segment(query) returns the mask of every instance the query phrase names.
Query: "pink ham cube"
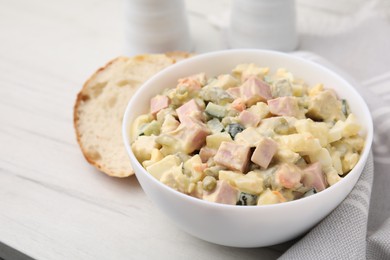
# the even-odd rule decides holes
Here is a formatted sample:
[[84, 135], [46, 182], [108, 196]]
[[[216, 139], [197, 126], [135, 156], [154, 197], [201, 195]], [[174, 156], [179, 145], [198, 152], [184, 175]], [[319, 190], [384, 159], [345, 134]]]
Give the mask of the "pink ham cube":
[[275, 174], [275, 182], [276, 184], [288, 189], [298, 188], [302, 185], [301, 181], [302, 175], [302, 170], [294, 164], [289, 164], [285, 163], [281, 165], [280, 165], [274, 174]]
[[250, 127], [256, 127], [259, 123], [261, 119], [260, 115], [244, 110], [239, 115], [238, 119], [241, 124], [247, 128]]
[[150, 106], [150, 111], [153, 116], [154, 116], [161, 110], [168, 107], [169, 105], [169, 98], [166, 96], [161, 95], [157, 95], [151, 99]]
[[204, 123], [189, 116], [183, 123], [181, 123], [177, 129], [170, 134], [175, 137], [180, 141], [182, 149], [186, 153], [191, 153], [201, 148], [204, 144], [206, 140], [207, 135], [209, 135], [210, 131]]
[[194, 99], [191, 99], [191, 100], [187, 102], [178, 108], [176, 110], [179, 119], [182, 123], [184, 122], [190, 117], [200, 120], [202, 117], [202, 111]]
[[301, 112], [300, 112], [297, 99], [294, 97], [287, 96], [285, 97], [280, 97], [270, 100], [268, 100], [268, 106], [271, 113], [275, 115], [282, 116], [287, 116], [300, 117]]
[[304, 186], [309, 188], [313, 188], [318, 192], [322, 191], [323, 190], [327, 187], [327, 184], [323, 173], [322, 170], [321, 164], [319, 162], [315, 162], [315, 163], [308, 165], [304, 170], [303, 168], [303, 173], [302, 182]]
[[233, 88], [229, 88], [225, 91], [234, 98], [239, 98], [241, 95], [241, 88], [239, 87], [231, 87]]
[[257, 145], [256, 148], [253, 153], [251, 159], [251, 161], [255, 163], [263, 168], [267, 168], [269, 165], [274, 155], [276, 154], [278, 147], [277, 143], [271, 139], [265, 137], [260, 140]]
[[260, 101], [264, 102], [268, 100], [273, 98], [272, 97], [270, 86], [256, 77], [252, 76], [247, 79], [240, 87], [241, 91], [241, 98], [243, 98], [248, 106], [250, 106]]
[[235, 205], [237, 202], [239, 194], [239, 190], [231, 186], [228, 182], [223, 180], [218, 180], [216, 186], [213, 191], [204, 191], [203, 194], [203, 199], [207, 201], [225, 204]]
[[248, 167], [250, 154], [250, 147], [246, 145], [223, 141], [220, 146], [214, 158], [215, 162], [232, 170], [243, 172], [245, 172]]
[[206, 163], [210, 158], [214, 157], [217, 151], [216, 149], [213, 149], [206, 146], [205, 146], [201, 148], [199, 152], [199, 155], [203, 163]]

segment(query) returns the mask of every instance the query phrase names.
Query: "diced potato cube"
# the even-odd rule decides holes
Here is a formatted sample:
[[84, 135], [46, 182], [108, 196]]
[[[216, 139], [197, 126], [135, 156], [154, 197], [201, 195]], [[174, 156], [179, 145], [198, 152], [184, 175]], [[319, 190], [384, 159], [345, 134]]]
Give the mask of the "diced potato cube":
[[263, 138], [261, 134], [254, 128], [252, 127], [248, 127], [241, 132], [236, 134], [235, 138], [235, 142], [247, 145], [251, 147], [256, 147], [257, 143]]
[[160, 150], [155, 148], [155, 149], [152, 150], [151, 155], [151, 159], [149, 160], [145, 160], [142, 164], [145, 168], [163, 159], [164, 157]]
[[228, 182], [229, 183], [233, 186], [239, 189], [240, 191], [245, 192], [251, 194], [260, 194], [263, 190], [263, 179], [258, 176], [255, 172], [249, 172], [249, 173], [245, 175], [239, 172], [227, 171], [223, 171], [223, 170], [219, 172], [219, 180], [223, 180]]
[[192, 157], [184, 163], [184, 169], [185, 173], [189, 173], [190, 175], [189, 177], [191, 182], [196, 183], [201, 180], [204, 176], [204, 174], [202, 168], [202, 161], [199, 155], [197, 154]]
[[286, 68], [280, 68], [278, 69], [277, 70], [275, 76], [280, 79], [280, 78], [284, 78], [289, 80], [291, 82], [295, 81], [294, 80], [293, 74], [285, 69]]
[[300, 152], [304, 154], [307, 154], [312, 153], [318, 151], [322, 148], [320, 143], [318, 139], [314, 138], [311, 134], [306, 133], [304, 134], [298, 134], [284, 135], [279, 137], [278, 139], [280, 140], [282, 145], [284, 145], [294, 152]]
[[235, 179], [241, 176], [244, 176], [244, 174], [240, 172], [237, 172], [225, 170], [221, 170], [220, 172], [219, 170], [219, 180], [224, 180], [228, 182], [232, 185], [234, 185], [234, 179]]
[[191, 183], [187, 177], [182, 173], [182, 166], [181, 165], [172, 167], [164, 172], [161, 177], [160, 180], [162, 183], [170, 187], [183, 193], [189, 194], [193, 191], [195, 187], [194, 183]]
[[256, 104], [251, 106], [248, 110], [248, 111], [253, 113], [259, 116], [260, 116], [261, 119], [265, 118], [269, 113], [269, 108], [267, 104], [263, 102], [257, 102]]
[[147, 167], [146, 168], [147, 171], [153, 176], [157, 179], [160, 180], [162, 175], [166, 172], [170, 170], [170, 169], [178, 166], [182, 163], [181, 162], [180, 158], [175, 155], [169, 155], [167, 156], [161, 160]]
[[166, 115], [161, 128], [161, 133], [167, 133], [176, 130], [180, 123], [179, 121], [175, 119], [175, 117], [170, 114], [168, 114]]
[[295, 127], [298, 133], [309, 133], [311, 134], [320, 141], [321, 146], [323, 147], [327, 146], [328, 142], [328, 134], [329, 130], [327, 124], [322, 122], [315, 122], [310, 119], [304, 119], [300, 120], [296, 120]]
[[268, 188], [260, 194], [257, 205], [278, 204], [277, 203], [283, 202], [281, 200], [281, 198], [280, 193], [272, 191]]
[[256, 177], [244, 176], [236, 179], [235, 180], [235, 186], [240, 190], [247, 193], [252, 194], [256, 194], [256, 195], [260, 194], [263, 190], [263, 183], [262, 179]]
[[341, 178], [338, 174], [336, 170], [332, 167], [329, 167], [325, 172], [326, 179], [328, 184], [331, 186], [335, 184], [336, 183], [341, 180]]
[[343, 131], [343, 137], [348, 137], [353, 136], [359, 133], [360, 129], [360, 126], [356, 118], [353, 114], [349, 114], [348, 118], [346, 119], [345, 124]]
[[306, 90], [307, 89], [303, 86], [305, 85], [299, 84], [292, 84], [292, 92], [293, 96], [300, 97], [304, 95]]
[[292, 151], [287, 148], [284, 147], [280, 147], [280, 149], [278, 149], [275, 155], [275, 158], [280, 162], [290, 163], [295, 164], [301, 157], [299, 154]]
[[329, 130], [328, 135], [328, 139], [329, 143], [332, 143], [341, 139], [344, 136], [342, 135], [344, 128], [345, 124], [343, 121], [339, 120], [340, 121], [337, 121], [335, 125]]
[[355, 136], [343, 139], [343, 142], [347, 144], [355, 151], [361, 151], [363, 149], [364, 145], [364, 140], [361, 136], [357, 135], [355, 135]]
[[226, 89], [230, 88], [235, 87], [239, 84], [239, 81], [235, 78], [229, 74], [224, 74], [219, 76], [218, 77], [218, 78], [210, 83], [208, 86], [216, 87], [220, 87], [226, 90]]
[[333, 166], [339, 175], [342, 175], [343, 173], [341, 159], [340, 160], [341, 155], [339, 151], [332, 151], [331, 153], [332, 163], [333, 161]]
[[320, 93], [324, 90], [323, 84], [318, 84], [308, 90], [308, 95], [310, 96], [314, 96]]
[[329, 143], [331, 143], [339, 140], [344, 137], [344, 138], [354, 136], [358, 134], [361, 128], [356, 118], [353, 114], [349, 114], [348, 118], [344, 121], [339, 120], [336, 123], [329, 131], [328, 135], [328, 139]]
[[[189, 193], [189, 195], [194, 197], [202, 199], [203, 195], [203, 186], [201, 181], [197, 182], [194, 186], [191, 186], [191, 188], [193, 187]], [[191, 185], [193, 184], [192, 182]]]
[[233, 141], [230, 135], [226, 132], [220, 132], [222, 133], [211, 134], [213, 135], [208, 135], [206, 138], [206, 146], [212, 149], [218, 149], [220, 145], [223, 141], [227, 141], [228, 142]]
[[359, 155], [356, 153], [348, 153], [343, 157], [342, 162], [342, 169], [344, 174], [349, 172], [357, 163], [359, 159]]
[[156, 142], [156, 137], [154, 136], [139, 136], [133, 143], [131, 146], [135, 156], [141, 163], [146, 160], [150, 160], [151, 156], [151, 154], [154, 148], [159, 148], [159, 146]]
[[248, 64], [240, 64], [235, 67], [232, 72], [233, 72], [233, 76], [234, 75], [242, 80], [244, 80], [251, 76], [256, 76], [260, 78], [262, 78], [269, 72], [269, 68], [265, 67], [259, 67], [256, 65], [252, 63]]
[[333, 162], [329, 152], [326, 148], [321, 148], [321, 149], [313, 153], [310, 153], [309, 156], [310, 160], [312, 163], [317, 162], [319, 162], [324, 170], [325, 169], [326, 169], [333, 166]]
[[171, 154], [173, 154], [179, 151], [181, 151], [181, 145], [180, 140], [168, 134], [165, 134], [161, 135], [156, 138], [156, 142], [162, 146], [161, 150], [160, 150], [163, 155], [165, 156]]

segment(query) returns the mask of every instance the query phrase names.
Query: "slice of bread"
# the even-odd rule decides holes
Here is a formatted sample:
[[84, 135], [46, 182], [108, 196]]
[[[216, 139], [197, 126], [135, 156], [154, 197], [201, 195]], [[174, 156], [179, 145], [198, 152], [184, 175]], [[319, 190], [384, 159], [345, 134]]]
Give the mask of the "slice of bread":
[[97, 70], [85, 84], [82, 89], [78, 94], [74, 108], [74, 125], [76, 132], [77, 140], [84, 156], [88, 162], [103, 172], [111, 176], [120, 177], [126, 177], [132, 175], [133, 171], [123, 143], [121, 130], [123, 115], [126, 107], [131, 97], [142, 83], [161, 70], [179, 60], [189, 57], [189, 54], [180, 52], [174, 52], [166, 54], [148, 54], [136, 56], [131, 58], [123, 57], [116, 58], [110, 62], [104, 67]]

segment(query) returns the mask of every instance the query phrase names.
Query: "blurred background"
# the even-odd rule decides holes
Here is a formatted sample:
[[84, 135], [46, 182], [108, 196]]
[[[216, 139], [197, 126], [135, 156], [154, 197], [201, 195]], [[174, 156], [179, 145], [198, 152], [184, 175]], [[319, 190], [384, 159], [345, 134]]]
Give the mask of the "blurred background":
[[[116, 56], [126, 54], [125, 38], [124, 34], [126, 23], [124, 7], [127, 0], [84, 0], [52, 1], [42, 0], [30, 1], [16, 0], [10, 1], [0, 0], [0, 46], [7, 51], [7, 57], [1, 57], [14, 60], [21, 59], [28, 60], [32, 67], [38, 56], [41, 61], [52, 63], [54, 72], [59, 65], [75, 69], [67, 72], [72, 74], [74, 81], [68, 83], [79, 84], [99, 66]], [[297, 20], [297, 28], [299, 35], [299, 43], [298, 50], [310, 51], [321, 55], [348, 72], [358, 80], [364, 80], [390, 69], [390, 53], [387, 49], [390, 45], [390, 1], [386, 0], [296, 0]], [[226, 25], [232, 0], [185, 0], [191, 35], [194, 46], [194, 52], [199, 53], [227, 48], [226, 39], [223, 28]], [[83, 63], [81, 71], [79, 66], [74, 66], [74, 63]]]

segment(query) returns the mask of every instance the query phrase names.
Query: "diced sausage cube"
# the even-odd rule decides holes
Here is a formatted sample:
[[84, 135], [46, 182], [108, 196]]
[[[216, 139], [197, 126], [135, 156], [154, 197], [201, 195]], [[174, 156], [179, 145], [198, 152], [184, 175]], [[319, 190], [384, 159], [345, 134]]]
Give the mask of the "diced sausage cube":
[[182, 123], [184, 122], [190, 117], [200, 120], [202, 115], [202, 111], [194, 99], [191, 99], [191, 100], [187, 102], [178, 108], [176, 110], [179, 119]]
[[216, 149], [213, 149], [206, 146], [205, 146], [201, 148], [199, 152], [199, 155], [203, 163], [206, 163], [210, 158], [214, 157], [217, 151]]
[[245, 110], [240, 113], [238, 118], [239, 122], [247, 128], [250, 127], [256, 127], [259, 123], [261, 119], [260, 115]]
[[245, 172], [247, 168], [249, 163], [250, 151], [250, 147], [246, 145], [242, 144], [238, 144], [233, 142], [229, 142], [223, 141], [221, 144], [214, 158], [215, 162], [230, 169], [242, 172]]
[[256, 77], [250, 77], [240, 86], [241, 92], [241, 96], [245, 101], [245, 103], [249, 106], [250, 106], [260, 101], [264, 102], [268, 100], [273, 98], [272, 97], [270, 86]]
[[288, 116], [297, 117], [299, 118], [303, 115], [299, 108], [297, 99], [294, 97], [286, 96], [288, 97], [280, 97], [270, 100], [267, 101], [269, 108], [270, 112], [275, 115], [284, 116]]
[[241, 94], [241, 88], [239, 87], [233, 87], [226, 90], [226, 92], [234, 98], [239, 98]]
[[273, 157], [276, 153], [278, 148], [278, 146], [276, 142], [269, 138], [262, 138], [258, 143], [255, 150], [254, 151], [251, 158], [251, 161], [264, 168], [268, 167]]
[[205, 124], [200, 121], [193, 118], [189, 117], [173, 132], [171, 134], [178, 139], [181, 143], [182, 150], [187, 153], [191, 153], [199, 149], [204, 145], [206, 138], [210, 133], [210, 131]]
[[230, 185], [227, 181], [226, 181], [221, 180], [217, 181], [216, 187], [210, 192], [206, 191], [203, 192], [203, 199], [207, 201], [225, 204], [235, 205], [237, 202], [239, 194], [239, 191], [235, 188]]
[[275, 174], [275, 182], [276, 184], [288, 189], [299, 188], [303, 184], [299, 181], [301, 181], [302, 175], [302, 170], [294, 164], [289, 164], [285, 163], [281, 165], [280, 165], [276, 171]]
[[166, 96], [161, 95], [157, 95], [151, 99], [150, 106], [150, 111], [152, 115], [155, 115], [161, 110], [168, 107], [169, 105], [169, 98]]
[[322, 191], [323, 190], [327, 187], [327, 185], [321, 166], [322, 165], [318, 162], [314, 162], [316, 163], [311, 164], [304, 169], [303, 170], [302, 182], [304, 186], [309, 188], [313, 188], [318, 192]]

